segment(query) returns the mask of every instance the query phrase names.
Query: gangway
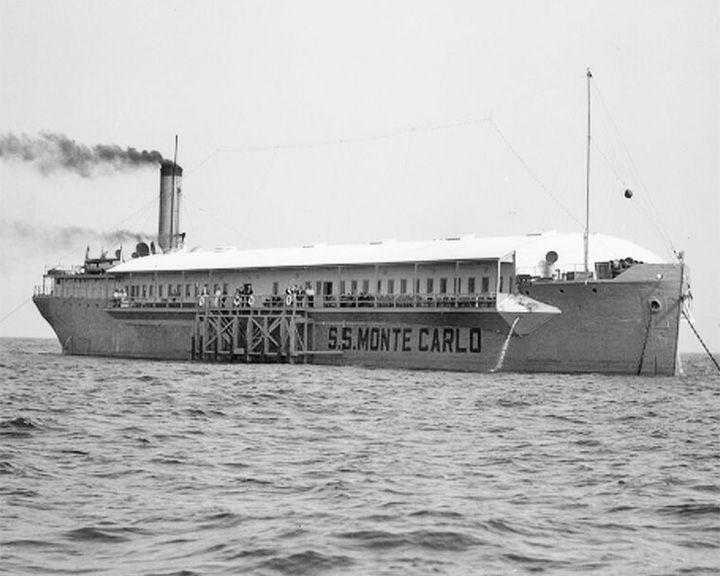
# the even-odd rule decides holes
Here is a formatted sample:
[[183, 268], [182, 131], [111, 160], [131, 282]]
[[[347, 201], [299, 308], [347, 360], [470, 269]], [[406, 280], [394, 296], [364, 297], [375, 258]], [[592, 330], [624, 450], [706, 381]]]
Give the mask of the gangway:
[[197, 306], [193, 327], [191, 356], [193, 360], [256, 363], [288, 363], [307, 362], [312, 353], [312, 320], [308, 318], [306, 310], [294, 306], [290, 308], [244, 308], [206, 307]]

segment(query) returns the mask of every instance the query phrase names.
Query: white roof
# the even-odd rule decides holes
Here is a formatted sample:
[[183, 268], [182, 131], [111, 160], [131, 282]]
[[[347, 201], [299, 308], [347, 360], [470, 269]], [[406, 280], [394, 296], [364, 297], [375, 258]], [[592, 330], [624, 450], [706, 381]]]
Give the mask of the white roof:
[[[465, 236], [461, 238], [424, 241], [389, 241], [366, 244], [340, 245], [316, 245], [308, 247], [272, 249], [249, 249], [221, 248], [213, 250], [184, 250], [132, 259], [111, 269], [114, 273], [176, 271], [279, 268], [345, 265], [414, 263], [448, 261], [509, 259], [515, 251], [518, 272], [535, 267], [551, 249], [559, 255], [556, 267], [567, 270], [581, 267], [583, 259], [583, 233], [560, 234], [551, 232], [537, 235], [494, 237]], [[590, 262], [604, 261], [629, 257], [644, 262], [662, 262], [661, 258], [650, 251], [625, 240], [600, 234], [592, 234], [590, 242]]]

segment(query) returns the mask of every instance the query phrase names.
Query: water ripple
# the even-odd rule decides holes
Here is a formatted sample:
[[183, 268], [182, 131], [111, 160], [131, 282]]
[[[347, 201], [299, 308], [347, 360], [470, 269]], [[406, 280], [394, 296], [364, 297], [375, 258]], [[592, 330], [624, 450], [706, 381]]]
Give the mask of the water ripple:
[[285, 574], [292, 575], [315, 574], [322, 571], [329, 571], [336, 568], [345, 568], [353, 564], [352, 560], [347, 556], [335, 555], [327, 555], [311, 550], [306, 551], [285, 556], [279, 556], [260, 563], [258, 567], [263, 568], [267, 568]]
[[720, 459], [718, 455], [720, 384], [701, 358], [687, 358], [685, 377], [660, 379], [592, 376], [431, 373], [309, 366], [233, 365], [135, 361], [62, 356], [53, 341], [0, 341], [3, 403], [0, 407], [0, 483], [3, 568], [7, 573], [170, 575], [257, 574], [341, 574], [345, 575], [558, 573], [563, 574], [714, 574], [717, 570]]

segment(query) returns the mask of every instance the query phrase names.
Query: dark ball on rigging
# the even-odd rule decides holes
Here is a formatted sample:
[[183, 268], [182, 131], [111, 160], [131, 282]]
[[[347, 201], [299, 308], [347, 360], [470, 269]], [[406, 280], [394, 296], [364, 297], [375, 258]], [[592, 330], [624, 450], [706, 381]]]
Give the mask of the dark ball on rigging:
[[629, 199], [632, 198], [633, 194], [633, 193], [630, 189], [626, 189], [624, 193], [625, 198]]

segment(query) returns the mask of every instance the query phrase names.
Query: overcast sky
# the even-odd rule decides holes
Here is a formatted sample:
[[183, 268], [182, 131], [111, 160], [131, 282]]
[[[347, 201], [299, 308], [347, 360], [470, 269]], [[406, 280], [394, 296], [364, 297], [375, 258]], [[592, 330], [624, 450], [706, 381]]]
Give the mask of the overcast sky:
[[[714, 350], [720, 350], [720, 232], [720, 3], [715, 0], [462, 2], [456, 1], [138, 1], [54, 1], [0, 0], [0, 135], [62, 134], [85, 145], [108, 144], [158, 151], [172, 158], [175, 133], [179, 135], [179, 163], [185, 168], [183, 222], [189, 245], [259, 247], [396, 239], [426, 239], [474, 232], [478, 235], [520, 234], [544, 230], [581, 231], [584, 222], [587, 67], [592, 69], [593, 132], [591, 230], [624, 237], [672, 260], [672, 250], [684, 250], [691, 268], [696, 326]], [[153, 235], [157, 228], [158, 173], [156, 169], [101, 170], [86, 177], [66, 170], [41, 171], [36, 164], [0, 157], [0, 315], [1, 336], [52, 336], [52, 332], [28, 300], [46, 265], [81, 263], [88, 242], [93, 253], [113, 245], [101, 236], [120, 229]], [[683, 330], [682, 350], [699, 350], [689, 331]], [[622, 194], [627, 187], [635, 193], [630, 201]]]

